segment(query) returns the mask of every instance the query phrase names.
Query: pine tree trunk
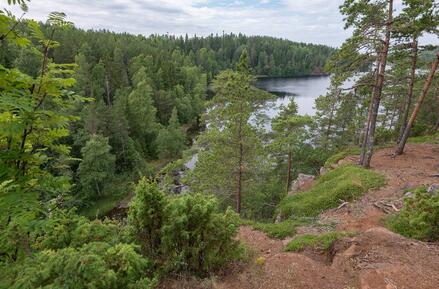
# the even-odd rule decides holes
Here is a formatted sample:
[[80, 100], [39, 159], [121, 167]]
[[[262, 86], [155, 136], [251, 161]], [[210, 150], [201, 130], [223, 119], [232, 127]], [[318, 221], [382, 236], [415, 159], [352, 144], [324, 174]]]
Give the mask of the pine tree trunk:
[[409, 120], [402, 137], [399, 143], [395, 152], [396, 155], [400, 155], [403, 153], [405, 145], [409, 136], [410, 132], [411, 129], [416, 119], [418, 113], [431, 85], [433, 78], [438, 66], [439, 60], [439, 53], [438, 51], [435, 61], [433, 62], [431, 70], [426, 80], [425, 81], [422, 91], [418, 99], [418, 101], [412, 114]]
[[334, 115], [335, 109], [336, 104], [341, 93], [341, 92], [340, 88], [337, 92], [336, 97], [331, 105], [331, 109], [327, 127], [325, 135], [324, 149], [326, 150], [328, 145], [331, 129], [333, 122]]
[[292, 153], [290, 152], [288, 152], [288, 168], [287, 173], [286, 190], [287, 194], [289, 190], [290, 188], [291, 182], [291, 178], [292, 162]]
[[240, 214], [241, 210], [241, 203], [242, 185], [243, 163], [243, 146], [242, 127], [243, 121], [242, 117], [243, 105], [241, 101], [240, 105], [240, 109], [239, 128], [238, 132], [239, 148], [239, 155], [238, 168], [237, 185], [237, 189], [235, 198], [236, 204], [236, 211], [239, 215]]
[[437, 132], [439, 129], [439, 118], [438, 116], [438, 120], [437, 120], [435, 125], [432, 130], [433, 133]]
[[[372, 101], [371, 101], [368, 107], [367, 119], [365, 125], [364, 130], [364, 134], [362, 140], [361, 152], [358, 165], [362, 165], [363, 162], [366, 154], [366, 147], [368, 135], [369, 135], [370, 123], [372, 112]], [[376, 68], [374, 72], [374, 82], [372, 87], [372, 91], [376, 86], [376, 85], [378, 77], [378, 68], [380, 65], [380, 57], [376, 62]]]
[[243, 160], [243, 147], [242, 142], [240, 139], [240, 143], [239, 162], [239, 167], [237, 181], [236, 203], [236, 211], [239, 215], [241, 211], [241, 196], [242, 184], [242, 180]]
[[412, 99], [413, 94], [413, 90], [416, 73], [417, 58], [418, 52], [418, 42], [416, 36], [413, 37], [412, 50], [412, 63], [410, 76], [409, 81], [408, 91], [406, 97], [404, 105], [404, 109], [403, 113], [398, 141], [399, 143], [404, 133], [406, 127]]
[[380, 60], [380, 64], [378, 68], [377, 82], [373, 89], [372, 100], [371, 113], [370, 117], [369, 130], [365, 142], [366, 146], [363, 151], [364, 155], [364, 158], [361, 165], [366, 168], [369, 168], [371, 160], [373, 153], [373, 148], [375, 140], [375, 131], [376, 125], [379, 109], [384, 79], [385, 70], [387, 61], [387, 57], [390, 44], [391, 31], [392, 27], [393, 19], [393, 0], [389, 0], [388, 15], [386, 26], [386, 32], [383, 47], [381, 54]]

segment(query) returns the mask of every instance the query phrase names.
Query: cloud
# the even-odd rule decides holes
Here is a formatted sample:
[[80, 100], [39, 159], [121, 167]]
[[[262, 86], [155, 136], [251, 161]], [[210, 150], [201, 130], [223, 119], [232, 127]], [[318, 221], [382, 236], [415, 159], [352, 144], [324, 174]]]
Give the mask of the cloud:
[[189, 34], [205, 35], [226, 32], [242, 33], [250, 35], [266, 35], [285, 38], [295, 41], [326, 44], [333, 46], [339, 46], [348, 35], [343, 29], [342, 17], [337, 13], [341, 0], [197, 0], [64, 0], [32, 0], [29, 5], [29, 13], [27, 17], [43, 21], [52, 10], [63, 11], [68, 15], [69, 20], [74, 22], [76, 26], [83, 28], [103, 29], [144, 35], [169, 33], [178, 35]]

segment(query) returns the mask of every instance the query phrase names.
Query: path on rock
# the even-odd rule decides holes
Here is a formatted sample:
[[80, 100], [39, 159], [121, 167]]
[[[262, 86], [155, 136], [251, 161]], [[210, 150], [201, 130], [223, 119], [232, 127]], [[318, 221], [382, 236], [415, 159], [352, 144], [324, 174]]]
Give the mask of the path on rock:
[[[252, 262], [241, 271], [221, 278], [212, 284], [212, 288], [225, 289], [290, 289], [320, 288], [337, 289], [394, 289], [398, 288], [417, 289], [439, 289], [439, 246], [408, 239], [393, 233], [382, 227], [382, 218], [385, 213], [373, 205], [379, 201], [392, 202], [402, 199], [405, 189], [439, 182], [439, 178], [432, 176], [439, 171], [439, 145], [427, 144], [407, 145], [405, 155], [392, 158], [393, 148], [382, 149], [376, 152], [373, 158], [371, 168], [386, 175], [387, 185], [380, 189], [369, 191], [361, 198], [339, 209], [328, 210], [320, 215], [321, 222], [329, 221], [337, 223], [336, 230], [358, 231], [360, 234], [353, 238], [346, 238], [337, 242], [329, 256], [313, 252], [291, 253], [281, 251], [288, 240], [272, 240], [263, 233], [246, 226], [241, 227], [238, 238], [255, 250], [257, 257], [265, 257], [265, 262], [262, 266]], [[351, 157], [344, 161], [355, 162], [356, 158]]]

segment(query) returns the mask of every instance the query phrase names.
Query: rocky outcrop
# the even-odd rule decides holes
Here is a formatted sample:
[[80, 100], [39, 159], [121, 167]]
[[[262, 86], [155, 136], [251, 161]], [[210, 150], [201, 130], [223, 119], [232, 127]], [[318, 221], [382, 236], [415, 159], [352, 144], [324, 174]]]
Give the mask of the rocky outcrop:
[[439, 193], [439, 183], [434, 183], [432, 184], [428, 187], [427, 192], [431, 194], [433, 196], [437, 196]]
[[311, 189], [315, 182], [315, 176], [311, 175], [303, 174], [300, 173], [295, 181], [292, 183], [290, 191], [289, 190], [288, 195], [292, 195], [299, 192], [304, 191]]

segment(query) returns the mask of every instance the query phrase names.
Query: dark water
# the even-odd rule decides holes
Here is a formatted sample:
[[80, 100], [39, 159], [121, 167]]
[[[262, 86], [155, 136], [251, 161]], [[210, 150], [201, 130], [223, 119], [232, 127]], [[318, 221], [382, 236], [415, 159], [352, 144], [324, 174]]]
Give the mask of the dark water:
[[277, 115], [280, 105], [287, 105], [294, 98], [298, 105], [299, 114], [303, 115], [305, 114], [314, 115], [315, 112], [314, 107], [314, 100], [319, 96], [326, 93], [326, 91], [330, 83], [330, 76], [310, 76], [312, 77], [288, 78], [266, 78], [257, 81], [256, 86], [279, 96], [276, 100], [269, 103], [274, 105], [266, 110], [267, 115], [271, 118]]

